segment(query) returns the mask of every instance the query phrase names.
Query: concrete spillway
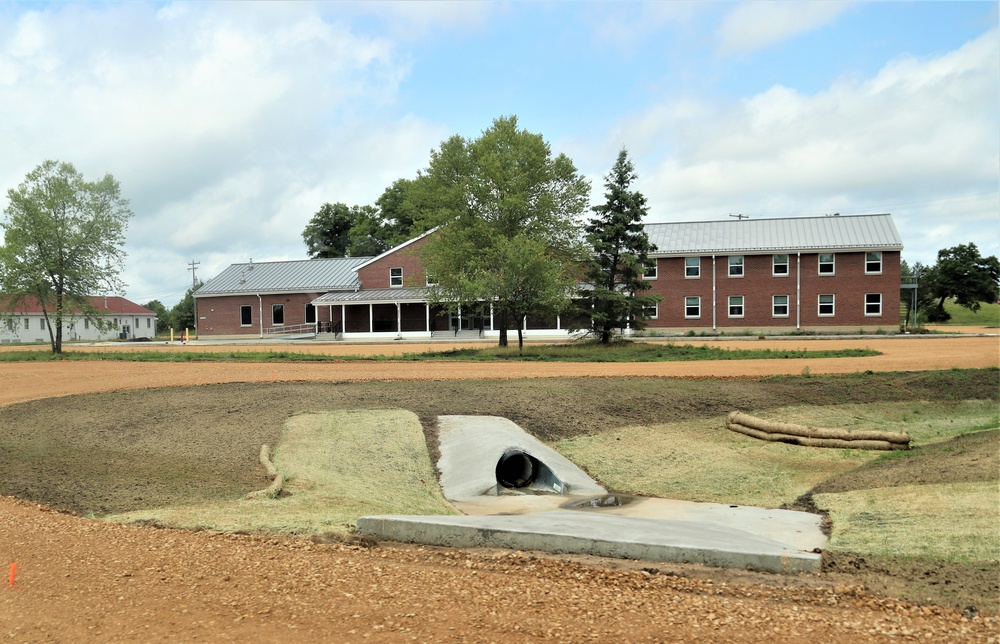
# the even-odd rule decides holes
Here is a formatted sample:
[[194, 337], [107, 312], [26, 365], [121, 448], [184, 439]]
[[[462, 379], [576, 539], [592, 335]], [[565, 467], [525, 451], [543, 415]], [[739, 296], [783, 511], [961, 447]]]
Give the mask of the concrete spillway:
[[819, 550], [826, 546], [819, 516], [801, 512], [657, 499], [632, 498], [629, 503], [607, 503], [608, 493], [581, 469], [504, 418], [477, 416], [444, 416], [439, 419], [440, 457], [438, 464], [444, 497], [467, 516], [384, 516], [359, 518], [358, 532], [375, 538], [456, 547], [498, 547], [744, 568], [778, 572], [819, 572], [821, 564]]

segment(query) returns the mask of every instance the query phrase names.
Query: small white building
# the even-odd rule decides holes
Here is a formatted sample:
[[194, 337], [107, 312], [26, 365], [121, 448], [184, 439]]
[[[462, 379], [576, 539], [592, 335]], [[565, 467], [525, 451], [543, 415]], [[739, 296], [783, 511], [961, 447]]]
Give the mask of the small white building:
[[[64, 313], [63, 326], [63, 341], [90, 341], [154, 339], [156, 330], [156, 313], [124, 298], [115, 296], [91, 296], [90, 303], [101, 312], [99, 316], [111, 326], [103, 331], [77, 311]], [[50, 342], [50, 337], [42, 307], [32, 298], [22, 302], [13, 313], [4, 311], [0, 325], [0, 344]]]

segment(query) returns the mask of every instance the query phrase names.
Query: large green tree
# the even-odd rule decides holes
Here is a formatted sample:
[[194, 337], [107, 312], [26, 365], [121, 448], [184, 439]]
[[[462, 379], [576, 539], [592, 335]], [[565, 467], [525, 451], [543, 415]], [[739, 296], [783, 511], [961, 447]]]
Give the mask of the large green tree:
[[105, 319], [89, 300], [89, 296], [121, 292], [124, 286], [120, 276], [126, 254], [123, 248], [128, 222], [132, 215], [128, 200], [122, 197], [118, 182], [109, 174], [90, 183], [70, 164], [49, 160], [36, 167], [17, 188], [7, 191], [9, 203], [4, 212], [4, 246], [0, 252], [0, 290], [6, 300], [0, 308], [8, 314], [34, 298], [40, 304], [48, 326], [53, 353], [62, 353], [63, 321], [83, 317], [100, 329], [106, 329]]
[[309, 257], [316, 258], [359, 257], [376, 255], [389, 248], [384, 238], [383, 224], [377, 210], [371, 206], [350, 206], [340, 202], [334, 204], [324, 203], [307, 225], [302, 234]]
[[643, 278], [649, 252], [655, 251], [655, 246], [650, 243], [642, 222], [648, 211], [644, 195], [631, 188], [638, 177], [626, 150], [622, 148], [612, 169], [605, 177], [605, 203], [592, 208], [595, 215], [586, 226], [587, 238], [594, 251], [587, 267], [587, 287], [583, 300], [592, 320], [591, 332], [604, 344], [610, 343], [616, 330], [624, 329], [628, 324], [638, 331], [646, 326], [644, 311], [655, 305], [661, 297], [641, 294], [651, 287]]
[[498, 118], [480, 137], [470, 140], [454, 135], [433, 152], [426, 174], [437, 200], [437, 219], [442, 222], [440, 231], [431, 237], [421, 253], [426, 269], [438, 280], [431, 293], [431, 300], [454, 310], [460, 307], [467, 311], [480, 306], [492, 306], [495, 325], [500, 333], [499, 346], [508, 346], [507, 328], [517, 328], [521, 347], [524, 316], [548, 314], [568, 307], [583, 254], [578, 219], [586, 210], [589, 185], [565, 154], [554, 155], [542, 136], [519, 128], [516, 116]]
[[983, 257], [974, 242], [938, 251], [936, 264], [925, 273], [923, 281], [930, 297], [937, 301], [928, 307], [928, 320], [932, 322], [943, 322], [949, 320], [950, 316], [944, 308], [944, 302], [948, 299], [954, 299], [955, 303], [976, 313], [981, 307], [981, 302], [996, 302], [1000, 291], [1000, 260], [995, 256]]

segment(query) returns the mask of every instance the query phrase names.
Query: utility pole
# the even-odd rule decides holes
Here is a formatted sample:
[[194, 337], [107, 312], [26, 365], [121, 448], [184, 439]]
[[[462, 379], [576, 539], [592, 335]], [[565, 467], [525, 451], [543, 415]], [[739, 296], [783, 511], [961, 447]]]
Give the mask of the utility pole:
[[[192, 271], [192, 295], [197, 286], [196, 269], [200, 263], [193, 260], [187, 265], [189, 266], [188, 270]], [[194, 323], [195, 337], [198, 337], [198, 321], [197, 302], [192, 296], [193, 303]]]
[[189, 266], [188, 270], [192, 271], [192, 287], [196, 288], [197, 284], [196, 271], [198, 265], [200, 265], [200, 262], [196, 262], [193, 260], [187, 265]]
[[750, 219], [749, 215], [739, 214], [734, 214], [730, 213], [729, 216], [735, 218], [739, 220], [746, 219]]

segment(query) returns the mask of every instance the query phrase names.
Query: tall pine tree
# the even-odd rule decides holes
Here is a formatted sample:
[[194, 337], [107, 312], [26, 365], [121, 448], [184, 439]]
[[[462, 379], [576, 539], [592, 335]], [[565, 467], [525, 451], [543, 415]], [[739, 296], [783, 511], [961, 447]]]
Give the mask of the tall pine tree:
[[610, 343], [616, 331], [631, 325], [631, 329], [640, 330], [646, 326], [644, 312], [661, 300], [659, 296], [640, 294], [650, 288], [650, 284], [642, 279], [649, 254], [657, 249], [650, 243], [642, 222], [648, 211], [646, 199], [640, 192], [630, 189], [637, 176], [626, 149], [622, 148], [610, 173], [605, 176], [605, 193], [606, 203], [592, 208], [595, 215], [585, 229], [594, 253], [587, 269], [587, 279], [590, 289], [589, 293], [584, 293], [584, 300], [590, 307], [593, 334], [604, 344]]

